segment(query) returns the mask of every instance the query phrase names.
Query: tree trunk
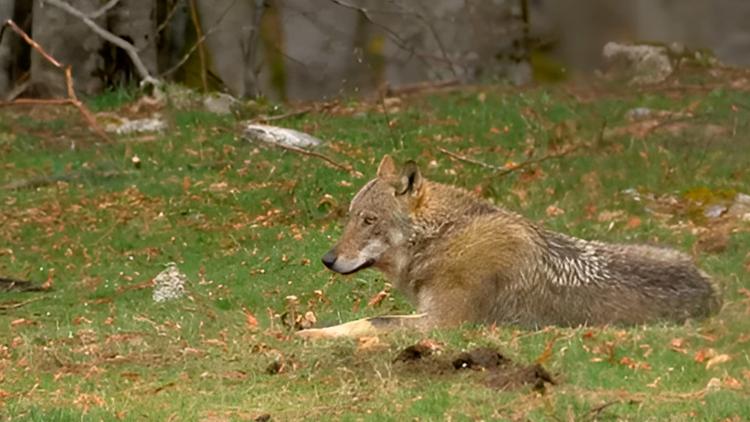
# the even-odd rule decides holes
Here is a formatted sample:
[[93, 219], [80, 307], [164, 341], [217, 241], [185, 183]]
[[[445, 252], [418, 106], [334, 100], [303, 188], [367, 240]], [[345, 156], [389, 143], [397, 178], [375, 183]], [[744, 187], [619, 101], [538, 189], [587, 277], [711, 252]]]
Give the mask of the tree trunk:
[[[13, 50], [13, 39], [17, 37], [6, 27], [3, 38], [0, 41], [0, 99], [4, 97], [11, 88], [12, 81], [11, 74], [14, 59]], [[14, 5], [13, 1], [0, 2], [0, 24], [13, 17]]]
[[[91, 95], [101, 92], [104, 86], [101, 76], [104, 65], [100, 52], [104, 44], [101, 38], [90, 30], [83, 22], [61, 10], [48, 4], [42, 4], [42, 0], [34, 0], [33, 13], [32, 37], [53, 57], [65, 65], [71, 65], [76, 89], [80, 93]], [[36, 52], [31, 52], [31, 92], [38, 96], [66, 97], [65, 77], [62, 71], [54, 67]], [[101, 2], [94, 0], [67, 0], [72, 6], [85, 13], [92, 13], [101, 6]], [[105, 17], [100, 17], [95, 22], [106, 27]]]
[[[156, 0], [121, 0], [108, 14], [108, 30], [118, 36], [131, 42], [137, 48], [139, 56], [151, 75], [156, 75], [158, 70], [157, 53], [157, 35], [156, 31], [157, 25], [155, 18], [157, 14], [156, 6]], [[114, 84], [128, 83], [131, 79], [139, 83], [139, 76], [135, 74], [133, 64], [125, 52], [114, 46], [110, 47], [116, 50], [117, 59], [114, 64]]]

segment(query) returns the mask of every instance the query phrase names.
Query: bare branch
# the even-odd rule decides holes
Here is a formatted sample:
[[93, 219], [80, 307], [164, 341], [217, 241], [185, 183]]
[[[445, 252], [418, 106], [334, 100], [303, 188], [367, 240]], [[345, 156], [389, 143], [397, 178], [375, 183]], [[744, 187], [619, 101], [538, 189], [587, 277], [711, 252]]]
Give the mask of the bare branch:
[[437, 147], [437, 150], [455, 159], [486, 168], [490, 169], [494, 171], [501, 171], [506, 169], [503, 167], [496, 166], [464, 156], [460, 155], [456, 153], [441, 147]]
[[[168, 13], [163, 22], [157, 27], [156, 32], [158, 34], [162, 32], [171, 20], [182, 2], [182, 0], [177, 0], [171, 9]], [[155, 37], [148, 41], [154, 43], [157, 38]]]
[[161, 77], [167, 76], [173, 73], [183, 66], [192, 55], [200, 46], [206, 38], [219, 29], [219, 25], [234, 6], [238, 0], [234, 0], [232, 3], [231, 2], [217, 19], [213, 26], [203, 33], [196, 41], [193, 45], [177, 63], [170, 68], [160, 74]]
[[298, 110], [294, 110], [284, 114], [268, 116], [259, 116], [251, 121], [254, 123], [266, 123], [274, 121], [282, 120], [294, 117], [302, 116], [308, 113], [314, 109], [311, 107], [306, 107]]
[[538, 164], [547, 160], [560, 158], [566, 156], [579, 149], [589, 144], [580, 144], [562, 150], [558, 152], [547, 154], [541, 157], [534, 159], [529, 159], [520, 163], [510, 166], [497, 166], [486, 163], [467, 157], [461, 155], [441, 147], [436, 147], [439, 151], [455, 159], [484, 167], [493, 170], [495, 176], [504, 176], [508, 174], [527, 167], [534, 164]]
[[120, 0], [110, 0], [109, 2], [96, 11], [88, 15], [91, 19], [96, 19], [105, 14], [119, 3]]
[[93, 115], [81, 100], [78, 99], [75, 92], [71, 66], [65, 66], [48, 53], [35, 41], [10, 19], [3, 24], [3, 29], [7, 26], [20, 36], [36, 51], [51, 64], [64, 72], [68, 97], [67, 99], [44, 99], [34, 100], [18, 99], [14, 101], [6, 102], [0, 102], [0, 106], [29, 104], [46, 105], [59, 105], [70, 104], [77, 108], [92, 129], [103, 139], [108, 142], [112, 142], [110, 138], [99, 125]]
[[93, 21], [89, 16], [62, 0], [42, 0], [43, 3], [47, 3], [58, 8], [79, 19], [93, 31], [107, 41], [124, 50], [129, 56], [142, 80], [141, 84], [147, 84], [160, 85], [159, 81], [152, 76], [138, 55], [138, 51], [133, 44], [103, 28]]

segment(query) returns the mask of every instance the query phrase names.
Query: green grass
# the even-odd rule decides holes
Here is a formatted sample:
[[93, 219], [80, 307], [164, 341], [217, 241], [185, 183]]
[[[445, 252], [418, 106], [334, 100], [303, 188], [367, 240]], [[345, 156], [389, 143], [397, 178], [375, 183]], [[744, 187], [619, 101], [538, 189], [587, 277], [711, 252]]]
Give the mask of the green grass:
[[[316, 158], [248, 143], [235, 137], [236, 120], [199, 111], [161, 109], [172, 125], [167, 133], [152, 139], [134, 137], [106, 145], [87, 132], [71, 150], [62, 117], [40, 119], [10, 108], [0, 109], [0, 186], [25, 179], [53, 176], [59, 179], [38, 188], [0, 191], [0, 275], [53, 282], [48, 293], [0, 293], [2, 305], [37, 299], [14, 309], [0, 310], [0, 417], [15, 420], [145, 419], [242, 420], [270, 414], [274, 420], [397, 420], [486, 419], [717, 420], [750, 417], [749, 302], [740, 289], [750, 287], [746, 263], [750, 244], [749, 223], [730, 222], [728, 244], [718, 253], [704, 253], [694, 247], [701, 236], [727, 227], [700, 217], [702, 204], [685, 210], [690, 191], [750, 193], [750, 131], [748, 115], [749, 94], [720, 84], [699, 89], [639, 90], [616, 88], [578, 99], [573, 87], [525, 89], [488, 86], [407, 98], [386, 116], [375, 104], [349, 102], [330, 113], [314, 113], [279, 123], [309, 132], [328, 143], [319, 151], [362, 172], [361, 179], [329, 166]], [[323, 324], [372, 315], [411, 312], [411, 306], [396, 292], [375, 310], [365, 305], [387, 282], [371, 270], [343, 278], [326, 271], [318, 260], [338, 237], [349, 198], [372, 176], [383, 153], [418, 161], [429, 178], [478, 190], [489, 199], [559, 231], [591, 239], [632, 242], [657, 242], [695, 253], [700, 264], [724, 285], [726, 306], [717, 317], [683, 326], [663, 325], [630, 328], [551, 328], [533, 333], [509, 327], [468, 327], [429, 333], [451, 353], [480, 345], [496, 347], [518, 362], [530, 363], [553, 347], [544, 364], [560, 382], [541, 395], [526, 388], [506, 393], [484, 386], [481, 373], [415, 373], [392, 360], [401, 349], [425, 336], [418, 333], [395, 333], [380, 337], [381, 347], [362, 351], [352, 339], [303, 343], [282, 322], [290, 294], [299, 297], [297, 312], [312, 310]], [[640, 106], [695, 114], [681, 134], [657, 129], [640, 140], [627, 131], [626, 111]], [[189, 298], [165, 304], [154, 304], [147, 282], [172, 261], [190, 277]], [[498, 166], [527, 160], [525, 153], [533, 148], [535, 158], [554, 153], [555, 145], [572, 146], [591, 145], [499, 178], [488, 168], [453, 159], [438, 148]], [[679, 200], [664, 218], [623, 192], [627, 189]], [[92, 100], [92, 109], [113, 111], [134, 98], [133, 93], [117, 91]], [[729, 356], [731, 360], [706, 368], [705, 353]], [[245, 308], [260, 320], [257, 329], [246, 325]], [[712, 139], [703, 129], [709, 123], [725, 130]], [[565, 211], [558, 216], [547, 215], [551, 204]], [[270, 374], [268, 367], [280, 361], [282, 372]], [[137, 155], [143, 165], [135, 169], [130, 159]], [[599, 218], [606, 212], [619, 212], [616, 218]]]

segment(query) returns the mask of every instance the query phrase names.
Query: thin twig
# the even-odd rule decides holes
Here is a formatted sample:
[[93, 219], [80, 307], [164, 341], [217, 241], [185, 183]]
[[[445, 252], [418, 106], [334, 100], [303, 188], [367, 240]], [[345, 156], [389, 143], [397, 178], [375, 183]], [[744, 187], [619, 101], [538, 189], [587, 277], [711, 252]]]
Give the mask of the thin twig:
[[452, 62], [442, 57], [426, 54], [418, 51], [406, 40], [395, 31], [387, 26], [376, 21], [371, 15], [368, 9], [351, 4], [341, 0], [328, 0], [333, 3], [342, 7], [359, 12], [370, 24], [384, 31], [389, 38], [400, 48], [405, 51], [422, 60], [426, 64], [430, 64], [426, 59], [430, 59], [441, 62], [444, 62], [452, 66]]
[[77, 108], [92, 129], [103, 139], [109, 143], [111, 140], [104, 130], [100, 127], [93, 115], [88, 109], [83, 102], [78, 99], [75, 92], [71, 66], [65, 66], [48, 53], [13, 21], [9, 19], [4, 23], [4, 27], [9, 27], [20, 36], [36, 51], [51, 64], [64, 72], [68, 97], [67, 99], [25, 100], [18, 99], [8, 102], [0, 102], [0, 106], [29, 104], [42, 105], [59, 105], [70, 104]]
[[587, 144], [580, 144], [582, 145], [577, 145], [564, 150], [557, 153], [545, 155], [536, 159], [530, 159], [520, 163], [512, 167], [502, 169], [497, 172], [496, 176], [503, 176], [515, 171], [519, 170], [533, 164], [537, 164], [551, 159], [555, 159], [560, 158], [566, 156], [575, 151], [581, 148]]
[[200, 76], [203, 92], [208, 92], [207, 70], [206, 55], [203, 33], [197, 9], [196, 0], [190, 0], [190, 10], [191, 18], [198, 40], [197, 44], [198, 48], [198, 53], [200, 65]]
[[137, 48], [131, 43], [124, 39], [101, 27], [87, 15], [69, 4], [61, 0], [42, 0], [43, 3], [47, 3], [56, 7], [75, 17], [79, 18], [82, 22], [103, 39], [123, 49], [129, 56], [141, 78], [141, 84], [148, 84], [159, 85], [159, 82], [151, 74], [139, 56]]
[[35, 297], [24, 301], [13, 303], [4, 303], [0, 304], [0, 311], [15, 309], [19, 308], [31, 303], [41, 300], [45, 299], [47, 297], [42, 296], [40, 297]]
[[467, 157], [463, 156], [451, 151], [441, 147], [436, 147], [439, 151], [455, 159], [473, 164], [496, 171], [506, 170], [505, 168], [496, 166], [486, 163]]
[[88, 15], [88, 17], [92, 19], [96, 19], [105, 14], [119, 3], [120, 0], [110, 0], [109, 2], [96, 11]]
[[204, 40], [214, 32], [219, 29], [218, 25], [222, 22], [224, 18], [236, 3], [238, 0], [234, 0], [231, 4], [230, 3], [217, 19], [213, 26], [206, 31], [204, 31], [202, 36], [198, 38], [191, 48], [188, 50], [178, 62], [168, 69], [160, 74], [161, 77], [167, 76], [173, 73], [183, 66], [192, 55], [199, 47]]
[[447, 79], [449, 80], [430, 81], [420, 82], [395, 86], [386, 86], [385, 89], [386, 95], [391, 96], [395, 96], [411, 94], [419, 92], [430, 92], [444, 89], [454, 87], [460, 84], [459, 79]]
[[282, 120], [294, 117], [298, 117], [307, 114], [314, 109], [311, 107], [306, 107], [301, 109], [288, 112], [283, 114], [270, 116], [259, 116], [252, 120], [253, 123], [266, 123], [274, 121]]
[[341, 164], [337, 162], [323, 154], [316, 152], [303, 149], [297, 147], [274, 143], [273, 145], [284, 149], [305, 155], [318, 158], [323, 160], [335, 167], [341, 170], [351, 173], [357, 173], [350, 164]]
[[592, 408], [589, 413], [587, 420], [596, 420], [601, 413], [607, 408], [614, 405], [626, 403], [627, 404], [635, 404], [640, 402], [632, 399], [626, 401], [622, 399], [615, 399], [602, 404]]
[[10, 278], [0, 277], [0, 291], [13, 291], [11, 290], [20, 291], [41, 291], [45, 290], [40, 286], [34, 285], [31, 281], [27, 280], [14, 279]]
[[[168, 13], [163, 22], [159, 24], [159, 25], [156, 29], [156, 34], [160, 34], [165, 28], [171, 20], [178, 9], [183, 0], [177, 0], [171, 9]], [[148, 43], [154, 42], [159, 38], [154, 36]]]
[[569, 148], [554, 154], [548, 154], [538, 158], [524, 161], [513, 166], [503, 167], [493, 165], [467, 157], [458, 154], [441, 147], [437, 147], [438, 151], [445, 153], [453, 158], [490, 169], [494, 171], [496, 176], [503, 176], [531, 165], [540, 163], [549, 160], [563, 157], [587, 145], [585, 144], [581, 144]]

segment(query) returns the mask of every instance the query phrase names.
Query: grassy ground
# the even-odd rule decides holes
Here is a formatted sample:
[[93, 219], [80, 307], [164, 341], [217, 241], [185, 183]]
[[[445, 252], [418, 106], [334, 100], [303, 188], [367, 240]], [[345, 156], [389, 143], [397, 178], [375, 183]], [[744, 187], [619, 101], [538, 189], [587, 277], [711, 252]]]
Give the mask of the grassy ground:
[[[122, 137], [105, 144], [80, 124], [78, 114], [58, 109], [0, 109], [0, 234], [0, 276], [49, 281], [53, 289], [43, 293], [0, 292], [0, 417], [15, 420], [252, 420], [269, 414], [273, 420], [323, 419], [364, 420], [516, 419], [529, 420], [743, 420], [750, 416], [750, 238], [750, 223], [727, 217], [712, 219], [703, 215], [710, 206], [727, 204], [739, 192], [750, 193], [750, 93], [745, 72], [690, 76], [652, 89], [555, 87], [518, 90], [504, 87], [475, 87], [386, 101], [386, 111], [376, 103], [341, 102], [276, 123], [306, 131], [327, 141], [320, 152], [363, 173], [363, 177], [329, 166], [318, 158], [251, 144], [236, 137], [238, 119], [259, 111], [284, 113], [269, 106], [248, 105], [238, 116], [224, 117], [171, 104], [155, 110], [120, 92], [91, 101], [96, 112], [140, 116], [160, 112], [171, 124], [166, 134]], [[396, 333], [365, 341], [341, 340], [306, 343], [290, 335], [292, 317], [311, 310], [322, 324], [385, 313], [406, 313], [412, 310], [396, 291], [375, 307], [367, 302], [387, 285], [383, 278], [370, 270], [345, 278], [324, 270], [318, 259], [335, 241], [350, 197], [370, 177], [383, 153], [419, 160], [427, 177], [465, 187], [556, 230], [585, 238], [666, 244], [689, 252], [725, 289], [725, 307], [717, 317], [683, 326], [661, 325], [630, 328], [550, 328], [534, 332], [507, 327], [471, 327], [429, 333]], [[518, 363], [542, 362], [558, 382], [541, 393], [528, 386], [506, 392], [487, 386], [482, 371], [420, 371], [393, 360], [399, 350], [426, 337], [442, 345], [445, 356], [477, 346], [495, 347]], [[150, 280], [172, 261], [190, 277], [187, 299], [154, 304]], [[660, 111], [641, 121], [630, 121], [625, 114], [636, 106]], [[488, 165], [507, 168], [530, 161], [519, 170], [501, 176]], [[455, 155], [483, 162], [486, 166], [461, 160]]]

